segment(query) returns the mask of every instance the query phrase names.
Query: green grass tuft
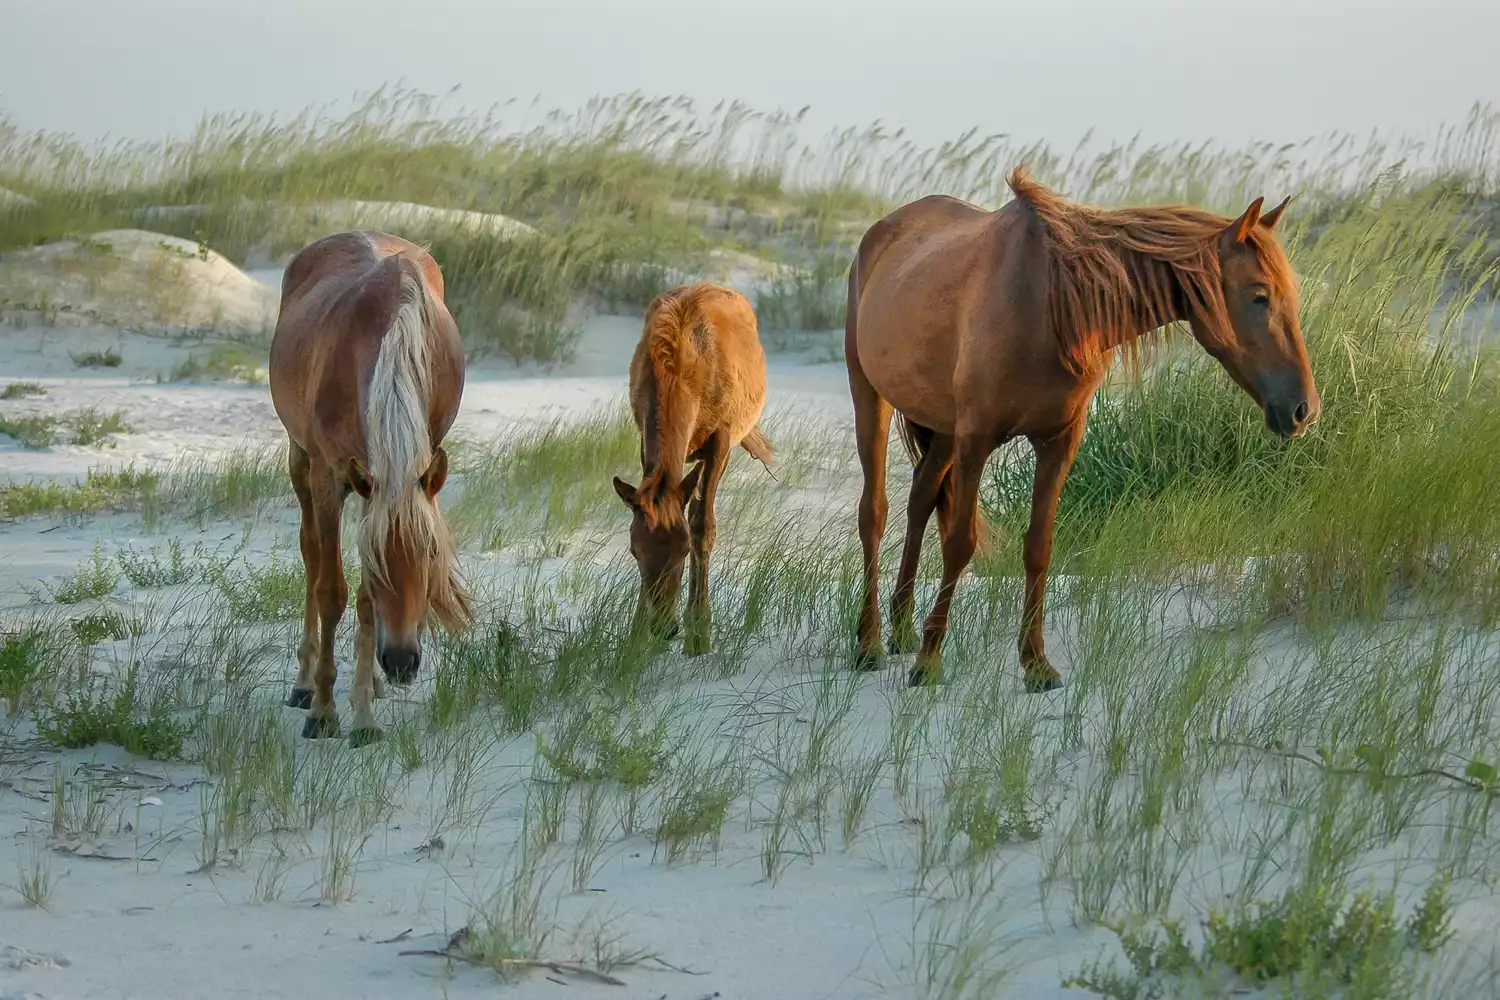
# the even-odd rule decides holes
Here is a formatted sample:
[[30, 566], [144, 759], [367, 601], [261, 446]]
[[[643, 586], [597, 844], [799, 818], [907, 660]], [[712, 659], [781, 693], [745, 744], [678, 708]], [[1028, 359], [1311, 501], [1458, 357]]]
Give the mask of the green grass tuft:
[[98, 367], [117, 368], [122, 364], [122, 356], [119, 350], [114, 348], [104, 350], [91, 350], [78, 354], [69, 353], [70, 357], [76, 367]]
[[9, 400], [48, 395], [46, 388], [36, 381], [16, 381], [8, 383], [0, 394], [0, 399]]

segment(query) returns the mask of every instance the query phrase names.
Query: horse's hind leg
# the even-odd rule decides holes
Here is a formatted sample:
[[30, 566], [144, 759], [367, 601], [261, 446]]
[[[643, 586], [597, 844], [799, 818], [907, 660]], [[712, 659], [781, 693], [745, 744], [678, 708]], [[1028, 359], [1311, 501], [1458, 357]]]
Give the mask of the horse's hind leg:
[[926, 526], [934, 510], [944, 496], [953, 459], [953, 438], [945, 435], [933, 435], [928, 447], [915, 468], [908, 506], [908, 516], [904, 548], [891, 605], [892, 630], [889, 650], [894, 656], [909, 653], [916, 649], [916, 638], [913, 625], [915, 579], [917, 574]]
[[909, 684], [916, 686], [938, 678], [941, 670], [941, 650], [946, 634], [950, 607], [957, 580], [973, 557], [978, 539], [978, 493], [984, 465], [992, 449], [990, 439], [975, 434], [957, 437], [947, 496], [947, 528], [942, 532], [943, 576], [937, 600], [925, 623], [923, 641], [916, 663], [909, 675]]
[[302, 735], [307, 738], [336, 737], [339, 732], [338, 714], [333, 698], [333, 687], [338, 673], [333, 647], [338, 625], [347, 604], [348, 589], [343, 570], [341, 554], [341, 514], [347, 486], [336, 474], [319, 463], [312, 468], [310, 482], [319, 553], [315, 598], [320, 628], [313, 680], [313, 698]]
[[300, 548], [305, 574], [305, 602], [303, 635], [297, 651], [298, 670], [295, 682], [285, 702], [286, 706], [306, 710], [312, 706], [313, 676], [318, 639], [318, 617], [316, 603], [316, 583], [320, 556], [313, 510], [313, 501], [310, 484], [310, 460], [307, 452], [294, 442], [289, 441], [289, 472], [300, 509]]
[[712, 624], [708, 582], [710, 557], [716, 541], [716, 523], [715, 504], [717, 488], [726, 469], [731, 449], [725, 432], [721, 430], [712, 436], [701, 453], [704, 470], [699, 479], [699, 492], [690, 505], [689, 522], [692, 537], [689, 598], [684, 633], [684, 655], [692, 657], [710, 652]]
[[885, 482], [891, 407], [878, 393], [865, 376], [858, 362], [851, 317], [849, 333], [846, 337], [846, 361], [854, 406], [856, 442], [863, 473], [863, 491], [860, 499], [858, 520], [863, 562], [863, 588], [853, 668], [861, 670], [875, 669], [880, 663], [880, 612], [878, 604], [878, 551], [888, 512]]

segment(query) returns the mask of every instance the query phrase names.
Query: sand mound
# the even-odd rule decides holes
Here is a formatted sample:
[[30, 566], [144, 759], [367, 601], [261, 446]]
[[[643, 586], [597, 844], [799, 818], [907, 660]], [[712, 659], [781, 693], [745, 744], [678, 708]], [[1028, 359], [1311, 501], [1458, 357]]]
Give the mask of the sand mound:
[[436, 207], [410, 202], [360, 201], [339, 201], [312, 206], [309, 210], [311, 219], [333, 230], [365, 228], [376, 228], [409, 238], [413, 235], [426, 235], [444, 229], [488, 233], [510, 238], [537, 235], [539, 231], [524, 223], [500, 214]]
[[0, 187], [0, 210], [27, 208], [34, 207], [37, 203], [29, 197], [8, 189]]
[[0, 296], [21, 307], [80, 317], [104, 324], [146, 332], [211, 333], [240, 338], [268, 336], [279, 308], [277, 291], [248, 276], [216, 252], [189, 240], [141, 230], [128, 229], [100, 232], [80, 240], [66, 240], [0, 255]]
[[672, 285], [709, 281], [724, 284], [752, 298], [782, 281], [793, 279], [799, 272], [795, 267], [766, 259], [741, 251], [720, 247], [697, 256], [684, 266], [667, 268], [658, 272], [654, 264], [621, 265], [624, 271], [650, 277], [660, 274], [661, 279]]
[[[280, 212], [290, 217], [280, 227], [299, 232], [318, 231], [307, 240], [336, 232], [367, 228], [372, 228], [415, 239], [446, 230], [490, 233], [509, 238], [539, 234], [538, 230], [520, 221], [500, 214], [438, 207], [408, 202], [345, 200], [302, 206], [269, 206], [274, 214]], [[174, 220], [196, 217], [207, 211], [204, 205], [160, 205], [139, 209], [137, 217], [146, 221], [157, 219]], [[248, 212], [256, 209], [254, 203], [244, 202], [241, 206]]]

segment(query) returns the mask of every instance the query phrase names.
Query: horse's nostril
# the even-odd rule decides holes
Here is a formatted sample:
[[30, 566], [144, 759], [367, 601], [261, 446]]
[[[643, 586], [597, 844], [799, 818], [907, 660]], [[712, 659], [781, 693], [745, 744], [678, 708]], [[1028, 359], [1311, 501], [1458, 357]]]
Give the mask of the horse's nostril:
[[1305, 399], [1294, 409], [1294, 420], [1299, 424], [1303, 423], [1307, 418], [1309, 413], [1309, 404]]

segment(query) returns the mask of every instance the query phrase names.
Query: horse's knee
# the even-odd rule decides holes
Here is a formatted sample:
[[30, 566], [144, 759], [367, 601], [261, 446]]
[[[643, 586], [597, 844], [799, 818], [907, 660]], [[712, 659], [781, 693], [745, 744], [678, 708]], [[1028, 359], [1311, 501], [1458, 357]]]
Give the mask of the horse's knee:
[[336, 579], [332, 582], [320, 582], [317, 592], [319, 608], [325, 620], [339, 621], [348, 601], [348, 588], [341, 574], [333, 574]]
[[877, 535], [883, 534], [885, 528], [888, 512], [888, 502], [886, 497], [881, 493], [870, 492], [862, 500], [860, 506], [860, 520], [861, 528]]
[[706, 559], [712, 552], [716, 544], [717, 534], [716, 524], [710, 520], [701, 526], [695, 541], [695, 546], [699, 556]]
[[1048, 540], [1034, 539], [1028, 537], [1023, 546], [1022, 561], [1023, 567], [1028, 575], [1034, 576], [1046, 571], [1050, 562], [1050, 544]]
[[977, 547], [977, 527], [971, 520], [967, 525], [958, 526], [958, 530], [954, 530], [952, 525], [941, 540], [942, 549], [945, 560], [949, 562], [957, 561], [964, 562], [971, 559]]

